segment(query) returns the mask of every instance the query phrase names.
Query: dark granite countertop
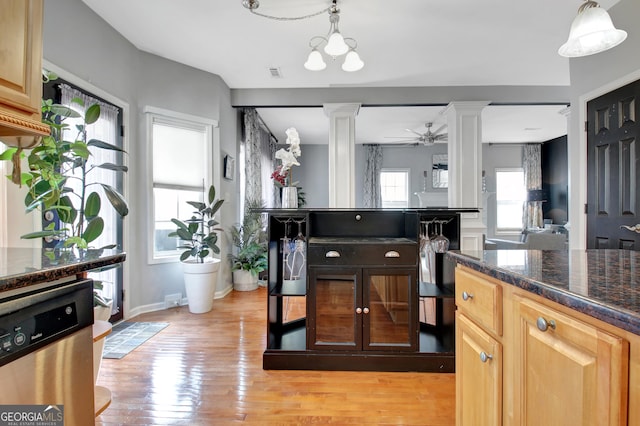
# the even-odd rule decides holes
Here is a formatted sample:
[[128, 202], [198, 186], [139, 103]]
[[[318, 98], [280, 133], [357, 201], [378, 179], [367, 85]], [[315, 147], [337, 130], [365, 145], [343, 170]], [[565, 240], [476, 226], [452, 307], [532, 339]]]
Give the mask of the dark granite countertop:
[[520, 250], [490, 250], [488, 251], [452, 251], [446, 255], [456, 262], [502, 281], [516, 286], [633, 333], [640, 335], [640, 252], [621, 250], [580, 250], [558, 251]]
[[22, 248], [14, 248], [0, 247], [0, 298], [5, 291], [18, 289], [32, 285], [56, 280], [89, 271], [103, 269], [124, 262], [127, 253], [117, 250], [57, 250]]

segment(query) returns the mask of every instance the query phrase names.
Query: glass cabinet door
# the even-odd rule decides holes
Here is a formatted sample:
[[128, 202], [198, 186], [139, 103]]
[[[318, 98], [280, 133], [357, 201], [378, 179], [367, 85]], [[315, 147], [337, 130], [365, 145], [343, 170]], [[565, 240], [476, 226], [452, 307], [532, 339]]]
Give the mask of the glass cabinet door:
[[313, 311], [308, 313], [308, 333], [309, 339], [308, 343], [310, 349], [356, 350], [361, 349], [361, 339], [362, 315], [356, 312], [358, 301], [359, 269], [343, 268], [336, 270], [310, 267], [309, 295], [313, 298], [313, 302], [309, 304], [309, 309]]
[[414, 269], [404, 269], [384, 268], [376, 269], [364, 269], [363, 276], [364, 291], [363, 304], [363, 348], [370, 350], [415, 350], [417, 343], [417, 325], [416, 310], [413, 303], [416, 299], [416, 277]]

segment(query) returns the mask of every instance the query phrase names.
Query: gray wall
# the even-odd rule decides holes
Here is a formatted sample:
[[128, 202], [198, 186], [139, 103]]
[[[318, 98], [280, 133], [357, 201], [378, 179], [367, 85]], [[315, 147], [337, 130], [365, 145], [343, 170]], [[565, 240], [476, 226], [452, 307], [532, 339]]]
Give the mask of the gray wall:
[[[215, 75], [197, 70], [138, 50], [95, 14], [80, 0], [45, 1], [44, 34], [44, 59], [54, 65], [128, 103], [130, 110], [128, 125], [128, 163], [130, 167], [127, 198], [130, 204], [130, 215], [124, 220], [128, 238], [126, 266], [129, 272], [129, 306], [133, 308], [163, 302], [165, 294], [183, 292], [184, 287], [179, 263], [149, 265], [147, 260], [148, 238], [147, 226], [150, 210], [149, 181], [146, 173], [150, 166], [147, 155], [145, 119], [141, 109], [146, 105], [219, 121], [221, 150], [237, 157], [236, 111], [230, 106], [230, 90], [223, 80]], [[235, 222], [236, 210], [236, 193], [234, 181], [223, 180], [217, 192], [226, 200], [221, 216], [224, 225]], [[231, 284], [227, 267], [218, 284], [218, 290]], [[221, 175], [222, 164], [214, 165], [214, 175]]]

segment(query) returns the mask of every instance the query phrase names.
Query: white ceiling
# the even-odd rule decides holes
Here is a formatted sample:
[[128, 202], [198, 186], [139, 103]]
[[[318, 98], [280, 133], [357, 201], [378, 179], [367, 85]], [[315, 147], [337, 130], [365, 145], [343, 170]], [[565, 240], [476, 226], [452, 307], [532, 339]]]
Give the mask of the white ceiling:
[[[254, 15], [242, 6], [242, 0], [82, 0], [138, 49], [219, 75], [230, 88], [398, 87], [429, 86], [516, 85], [569, 86], [569, 60], [556, 54], [558, 47], [566, 41], [571, 23], [582, 0], [392, 0], [339, 0], [341, 33], [357, 40], [359, 53], [366, 66], [356, 73], [342, 72], [339, 61], [328, 61], [327, 69], [320, 72], [307, 71], [302, 65], [309, 51], [308, 42], [313, 35], [326, 35], [329, 28], [328, 14], [324, 13], [309, 19], [294, 21], [273, 20]], [[566, 134], [566, 119], [556, 117], [562, 106], [528, 107], [503, 107], [489, 106], [483, 120], [483, 138], [485, 142], [522, 141], [535, 142]], [[441, 107], [363, 108], [358, 117], [357, 131], [359, 142], [380, 142], [381, 137], [403, 135], [405, 127], [418, 130], [421, 123], [434, 119]], [[293, 124], [303, 134], [316, 132], [319, 125], [313, 118], [326, 120], [320, 109], [302, 109], [281, 114], [276, 109], [259, 111], [274, 133], [280, 132], [285, 118], [289, 128]], [[329, 7], [331, 0], [261, 0], [257, 12], [284, 17], [307, 15]], [[272, 78], [269, 68], [279, 68], [281, 78]], [[601, 0], [601, 5], [608, 8], [620, 0]], [[391, 123], [391, 116], [399, 119]]]

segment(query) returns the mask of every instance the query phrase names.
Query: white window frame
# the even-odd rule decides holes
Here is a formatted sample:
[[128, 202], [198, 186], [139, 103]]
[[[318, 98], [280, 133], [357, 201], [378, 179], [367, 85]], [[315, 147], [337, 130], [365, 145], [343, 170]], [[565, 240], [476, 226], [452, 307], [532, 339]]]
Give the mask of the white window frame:
[[[0, 209], [0, 247], [7, 247], [8, 243], [7, 212], [7, 207], [9, 204], [7, 198], [7, 181], [9, 180], [4, 177], [9, 171], [5, 172], [5, 165], [6, 161], [0, 161], [0, 199], [1, 205], [6, 206]], [[0, 153], [4, 152], [8, 148], [0, 140]]]
[[410, 194], [411, 176], [411, 172], [409, 168], [381, 168], [381, 174], [387, 172], [391, 173], [392, 172], [398, 172], [405, 173], [407, 178], [406, 192], [405, 197], [406, 201], [406, 205], [402, 206], [390, 206], [388, 207], [383, 204], [382, 208], [389, 208], [391, 209], [396, 208], [401, 209], [410, 207], [410, 198], [409, 192]]
[[[206, 133], [206, 157], [203, 163], [205, 174], [205, 189], [213, 183], [218, 192], [220, 188], [220, 169], [214, 175], [214, 165], [221, 164], [220, 157], [220, 143], [218, 121], [192, 115], [149, 106], [143, 108], [146, 118], [147, 181], [147, 189], [148, 223], [147, 242], [148, 264], [155, 264], [179, 262], [179, 251], [172, 255], [156, 256], [154, 248], [155, 218], [155, 207], [153, 191], [154, 184], [153, 169], [153, 125], [157, 122], [199, 129], [203, 129]], [[222, 198], [217, 194], [216, 198]], [[221, 221], [219, 216], [217, 221]]]
[[[516, 235], [521, 234], [524, 226], [523, 222], [520, 227], [516, 228], [498, 228], [498, 197], [497, 190], [498, 192], [497, 183], [497, 177], [498, 173], [503, 172], [519, 172], [524, 173], [524, 169], [521, 167], [515, 167], [511, 168], [495, 168], [496, 184], [496, 195], [495, 200], [496, 204], [495, 207], [496, 211], [495, 220], [495, 235]], [[526, 203], [525, 199], [522, 203]]]

